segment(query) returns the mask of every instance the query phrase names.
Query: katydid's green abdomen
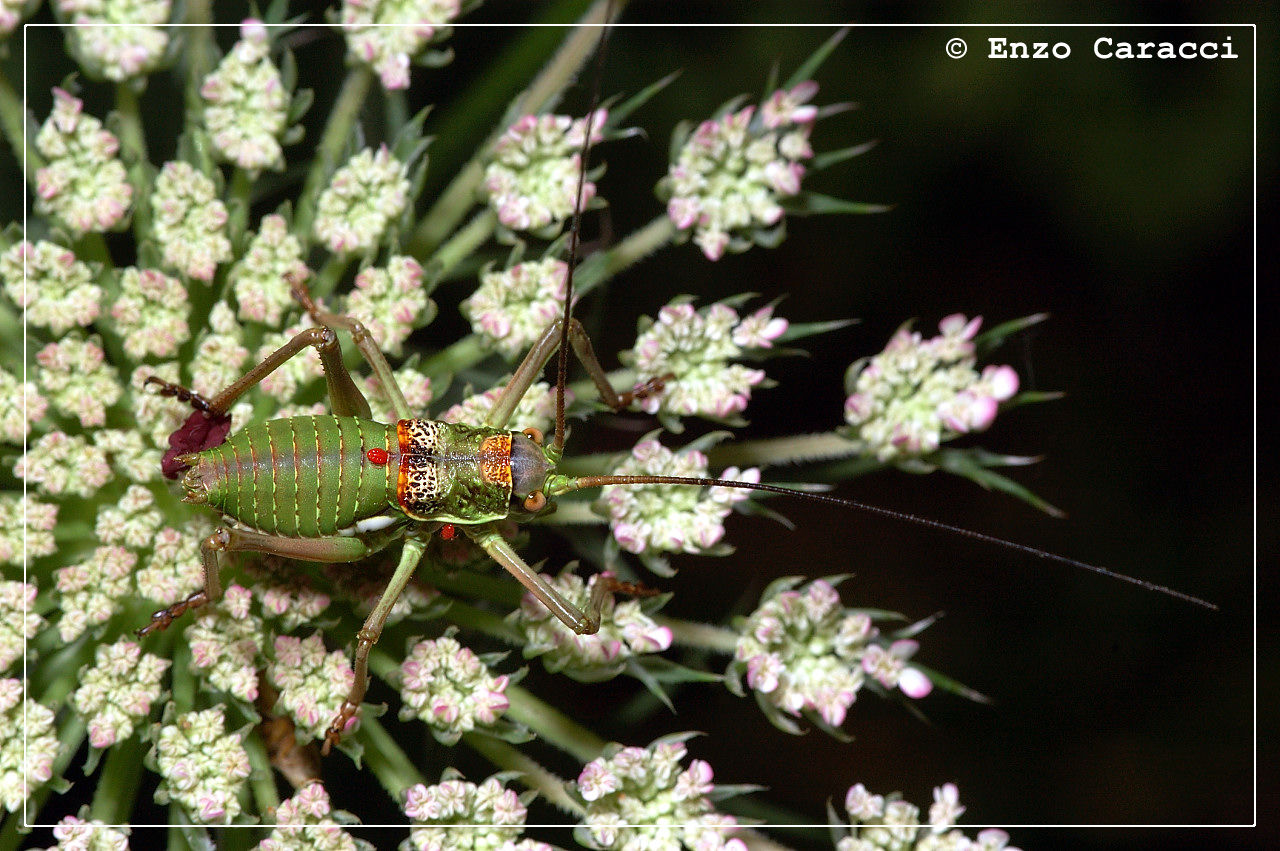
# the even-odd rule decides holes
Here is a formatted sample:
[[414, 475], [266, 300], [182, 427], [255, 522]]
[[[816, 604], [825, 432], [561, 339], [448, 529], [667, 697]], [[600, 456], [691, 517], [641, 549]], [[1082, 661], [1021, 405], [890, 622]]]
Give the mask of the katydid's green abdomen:
[[399, 449], [397, 427], [354, 417], [303, 416], [255, 423], [231, 435], [222, 445], [200, 452], [184, 479], [189, 501], [202, 502], [245, 525], [268, 534], [308, 538], [332, 535], [395, 506], [398, 469], [384, 460]]

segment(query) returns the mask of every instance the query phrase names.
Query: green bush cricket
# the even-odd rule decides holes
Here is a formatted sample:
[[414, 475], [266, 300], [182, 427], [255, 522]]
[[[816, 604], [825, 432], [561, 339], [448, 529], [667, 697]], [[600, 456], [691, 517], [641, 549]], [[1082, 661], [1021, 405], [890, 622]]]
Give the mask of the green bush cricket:
[[[403, 548], [394, 574], [356, 638], [355, 683], [329, 729], [323, 749], [326, 754], [355, 720], [368, 683], [367, 659], [396, 600], [410, 580], [432, 534], [451, 536], [458, 528], [514, 576], [564, 624], [582, 635], [597, 631], [603, 601], [612, 593], [647, 593], [647, 589], [611, 578], [598, 584], [585, 611], [569, 602], [520, 557], [493, 525], [499, 520], [532, 516], [547, 510], [555, 497], [575, 490], [609, 485], [658, 484], [734, 487], [793, 494], [932, 526], [1109, 575], [1201, 605], [1209, 605], [1175, 591], [1100, 568], [942, 524], [841, 499], [765, 485], [715, 479], [654, 476], [564, 476], [555, 471], [565, 449], [564, 400], [568, 346], [572, 346], [607, 406], [617, 411], [679, 379], [677, 375], [654, 376], [631, 391], [619, 394], [610, 384], [581, 325], [571, 317], [572, 272], [577, 253], [582, 188], [591, 141], [592, 104], [584, 139], [578, 181], [579, 198], [570, 235], [564, 314], [527, 353], [482, 425], [469, 426], [418, 419], [404, 399], [385, 356], [365, 327], [352, 318], [322, 310], [296, 280], [293, 290], [318, 326], [303, 331], [229, 387], [209, 400], [157, 379], [163, 393], [191, 402], [198, 410], [188, 422], [205, 430], [196, 436], [174, 434], [193, 443], [172, 458], [185, 472], [186, 501], [209, 505], [228, 522], [201, 542], [205, 587], [157, 614], [139, 635], [163, 629], [184, 612], [216, 601], [221, 595], [219, 552], [251, 551], [316, 562], [355, 562], [403, 540]], [[224, 441], [226, 413], [236, 400], [282, 364], [308, 348], [316, 348], [323, 363], [333, 414], [273, 420], [249, 425]], [[505, 429], [518, 403], [555, 353], [559, 353], [556, 430], [550, 443], [537, 431], [513, 432]], [[368, 403], [343, 364], [336, 329], [348, 332], [390, 401], [397, 422], [383, 424], [372, 420]]]

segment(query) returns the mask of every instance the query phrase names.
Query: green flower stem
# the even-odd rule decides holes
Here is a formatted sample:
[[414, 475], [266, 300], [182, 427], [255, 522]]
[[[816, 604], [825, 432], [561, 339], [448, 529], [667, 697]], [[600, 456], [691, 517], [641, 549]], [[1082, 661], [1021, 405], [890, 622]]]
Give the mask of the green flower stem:
[[227, 207], [230, 215], [228, 223], [228, 235], [233, 245], [240, 245], [246, 232], [254, 181], [244, 169], [236, 168], [233, 173], [229, 190]]
[[214, 68], [215, 47], [211, 25], [213, 21], [212, 4], [209, 0], [186, 0], [185, 5], [184, 23], [188, 25], [181, 30], [185, 38], [180, 61], [185, 67], [186, 75], [185, 102], [188, 125], [197, 124], [202, 116], [204, 103], [200, 91], [204, 79]]
[[[0, 830], [0, 851], [11, 851], [20, 847], [20, 842], [27, 837], [19, 829], [24, 821], [24, 814], [21, 807], [12, 812], [8, 813]], [[39, 812], [34, 808], [31, 812]]]
[[[60, 650], [41, 658], [41, 664], [31, 671], [30, 690], [40, 694], [40, 702], [52, 708], [61, 706], [78, 683], [78, 675], [66, 675], [71, 672], [77, 672], [85, 665], [92, 661], [96, 644], [89, 640], [87, 635], [83, 635], [78, 639]], [[56, 676], [51, 682], [47, 680], [51, 674]]]
[[336, 287], [348, 265], [348, 260], [340, 256], [330, 256], [308, 285], [309, 292], [317, 299], [328, 296]]
[[437, 353], [423, 360], [422, 371], [435, 382], [442, 380], [478, 363], [490, 354], [492, 350], [487, 347], [479, 335], [472, 333]]
[[[474, 203], [477, 188], [483, 176], [483, 168], [479, 159], [473, 159], [460, 169], [458, 173], [441, 194], [431, 209], [422, 219], [408, 243], [408, 254], [419, 256], [441, 244]], [[481, 149], [488, 151], [489, 144]]]
[[525, 725], [541, 739], [574, 757], [584, 764], [599, 756], [606, 742], [598, 736], [518, 685], [508, 685], [506, 692], [510, 705], [506, 715], [512, 720]]
[[399, 805], [403, 803], [406, 790], [417, 783], [427, 783], [383, 725], [366, 713], [362, 716], [359, 736], [365, 746], [365, 759], [383, 787]]
[[184, 642], [163, 648], [163, 658], [171, 658], [173, 662], [171, 669], [171, 690], [172, 700], [178, 712], [187, 712], [195, 708], [195, 700], [196, 688], [195, 677], [190, 667], [191, 658], [186, 644]]
[[469, 256], [492, 235], [497, 225], [497, 215], [487, 206], [478, 213], [459, 231], [434, 253], [429, 262], [433, 272], [432, 277], [433, 283], [441, 280], [460, 262]]
[[[418, 257], [430, 253], [448, 237], [471, 206], [484, 175], [484, 165], [495, 142], [506, 129], [504, 125], [498, 128], [477, 149], [476, 155], [461, 168], [420, 222], [408, 243], [408, 253]], [[594, 51], [598, 38], [598, 28], [594, 26], [581, 26], [571, 31], [564, 44], [542, 71], [517, 99], [513, 108], [508, 114], [516, 116], [538, 112], [546, 107], [577, 74]], [[604, 22], [608, 9], [608, 0], [598, 0], [579, 22], [585, 25], [597, 25]]]
[[660, 615], [654, 615], [655, 622], [670, 629], [673, 636], [673, 642], [685, 646], [731, 655], [735, 652], [739, 634], [733, 630], [708, 624], [671, 618]]
[[547, 801], [560, 810], [578, 817], [583, 815], [583, 809], [564, 789], [565, 781], [507, 743], [498, 739], [472, 732], [463, 735], [463, 739], [471, 748], [479, 753], [501, 770], [520, 772], [520, 782], [535, 790]]
[[338, 165], [338, 158], [343, 151], [372, 83], [374, 73], [368, 65], [360, 65], [351, 68], [333, 106], [325, 130], [317, 147], [314, 163], [309, 171], [301, 194], [295, 206], [294, 232], [305, 244], [309, 243], [319, 194]]
[[150, 165], [140, 112], [140, 106], [137, 93], [127, 84], [120, 84], [115, 87], [116, 101], [117, 133], [119, 138], [121, 159], [126, 165], [127, 173], [132, 189], [133, 223], [132, 227], [136, 241], [140, 246], [151, 237], [151, 213], [149, 201], [151, 187], [155, 174], [154, 168]]
[[0, 130], [5, 136], [14, 152], [15, 159], [27, 167], [26, 178], [30, 183], [34, 183], [36, 171], [45, 166], [45, 162], [34, 146], [28, 147], [26, 143], [26, 118], [21, 97], [4, 74], [0, 73]]
[[455, 600], [451, 604], [448, 610], [448, 617], [450, 622], [459, 626], [485, 634], [509, 644], [518, 645], [523, 641], [523, 634], [506, 622], [504, 618], [494, 613], [477, 608]]
[[[614, 246], [603, 253], [604, 267], [600, 274], [602, 280], [609, 278], [632, 266], [670, 243], [678, 232], [674, 225], [664, 212], [639, 229], [633, 232]], [[591, 273], [584, 269], [583, 276], [583, 286], [584, 292], [595, 284]]]
[[242, 743], [247, 753], [252, 769], [249, 779], [250, 788], [258, 812], [265, 813], [279, 806], [280, 800], [276, 788], [273, 770], [261, 737], [251, 733], [245, 736]]
[[141, 737], [144, 731], [136, 730], [134, 734], [107, 750], [102, 768], [97, 777], [97, 785], [91, 807], [89, 817], [110, 824], [123, 824], [130, 822], [130, 814], [136, 802], [137, 793], [141, 781], [143, 758], [146, 746]]

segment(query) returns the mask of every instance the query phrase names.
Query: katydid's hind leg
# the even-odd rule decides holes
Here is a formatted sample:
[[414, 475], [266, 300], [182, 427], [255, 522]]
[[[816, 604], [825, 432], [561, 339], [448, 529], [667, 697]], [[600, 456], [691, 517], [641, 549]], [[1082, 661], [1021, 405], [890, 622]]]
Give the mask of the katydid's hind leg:
[[[299, 301], [310, 316], [319, 324], [342, 328], [350, 333], [358, 350], [370, 366], [376, 379], [383, 388], [391, 404], [392, 410], [397, 419], [412, 419], [415, 414], [406, 401], [389, 364], [373, 336], [364, 325], [353, 317], [334, 313], [324, 310], [316, 303], [300, 279], [290, 276], [288, 278], [293, 296]], [[360, 401], [367, 405], [361, 394]], [[352, 389], [359, 395], [353, 384]]]
[[370, 418], [370, 409], [342, 362], [341, 351], [335, 332], [327, 327], [316, 327], [300, 332], [239, 379], [210, 399], [179, 385], [150, 376], [146, 383], [159, 385], [161, 395], [175, 397], [192, 405], [196, 410], [169, 438], [170, 446], [162, 458], [162, 471], [166, 478], [175, 479], [190, 466], [180, 461], [180, 456], [205, 450], [222, 444], [230, 430], [231, 420], [228, 411], [237, 399], [290, 359], [309, 346], [315, 347], [321, 357], [334, 413], [340, 416], [349, 415]]
[[368, 686], [368, 656], [374, 644], [378, 641], [392, 608], [411, 578], [425, 550], [426, 542], [418, 538], [409, 538], [405, 542], [397, 568], [385, 589], [357, 635], [357, 643], [354, 658], [354, 678], [352, 686], [338, 713], [327, 732], [321, 753], [327, 755], [335, 744], [339, 742], [357, 715]]
[[372, 550], [364, 541], [354, 537], [333, 537], [310, 539], [302, 539], [273, 536], [251, 531], [224, 527], [219, 529], [203, 540], [200, 547], [204, 576], [204, 587], [178, 602], [153, 614], [149, 623], [135, 632], [139, 638], [165, 629], [186, 612], [218, 601], [222, 595], [220, 576], [219, 553], [235, 551], [259, 552], [312, 561], [335, 562], [355, 561], [369, 554]]

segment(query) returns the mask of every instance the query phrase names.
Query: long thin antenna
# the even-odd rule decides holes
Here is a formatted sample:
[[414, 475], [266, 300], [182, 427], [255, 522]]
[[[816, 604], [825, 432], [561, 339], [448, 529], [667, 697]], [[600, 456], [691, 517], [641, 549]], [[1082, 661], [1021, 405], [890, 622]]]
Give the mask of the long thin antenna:
[[585, 128], [579, 168], [571, 228], [565, 285], [565, 294], [557, 363], [556, 400], [556, 418], [553, 448], [558, 455], [562, 454], [565, 441], [565, 409], [564, 400], [568, 365], [569, 327], [572, 316], [573, 290], [573, 276], [578, 253], [584, 191], [595, 115], [599, 104], [605, 51], [610, 27], [608, 23], [613, 14], [613, 5], [610, 1], [605, 14], [605, 23], [602, 27], [595, 58], [594, 79], [590, 104], [585, 119]]
[[661, 484], [726, 487], [762, 491], [800, 497], [820, 502], [858, 510], [878, 516], [955, 534], [977, 541], [1099, 574], [1128, 583], [1214, 611], [1220, 610], [1217, 605], [1174, 589], [1102, 567], [964, 528], [919, 516], [842, 498], [772, 485], [719, 479], [665, 476], [622, 475], [618, 476], [589, 476], [568, 480], [565, 491], [617, 485]]

